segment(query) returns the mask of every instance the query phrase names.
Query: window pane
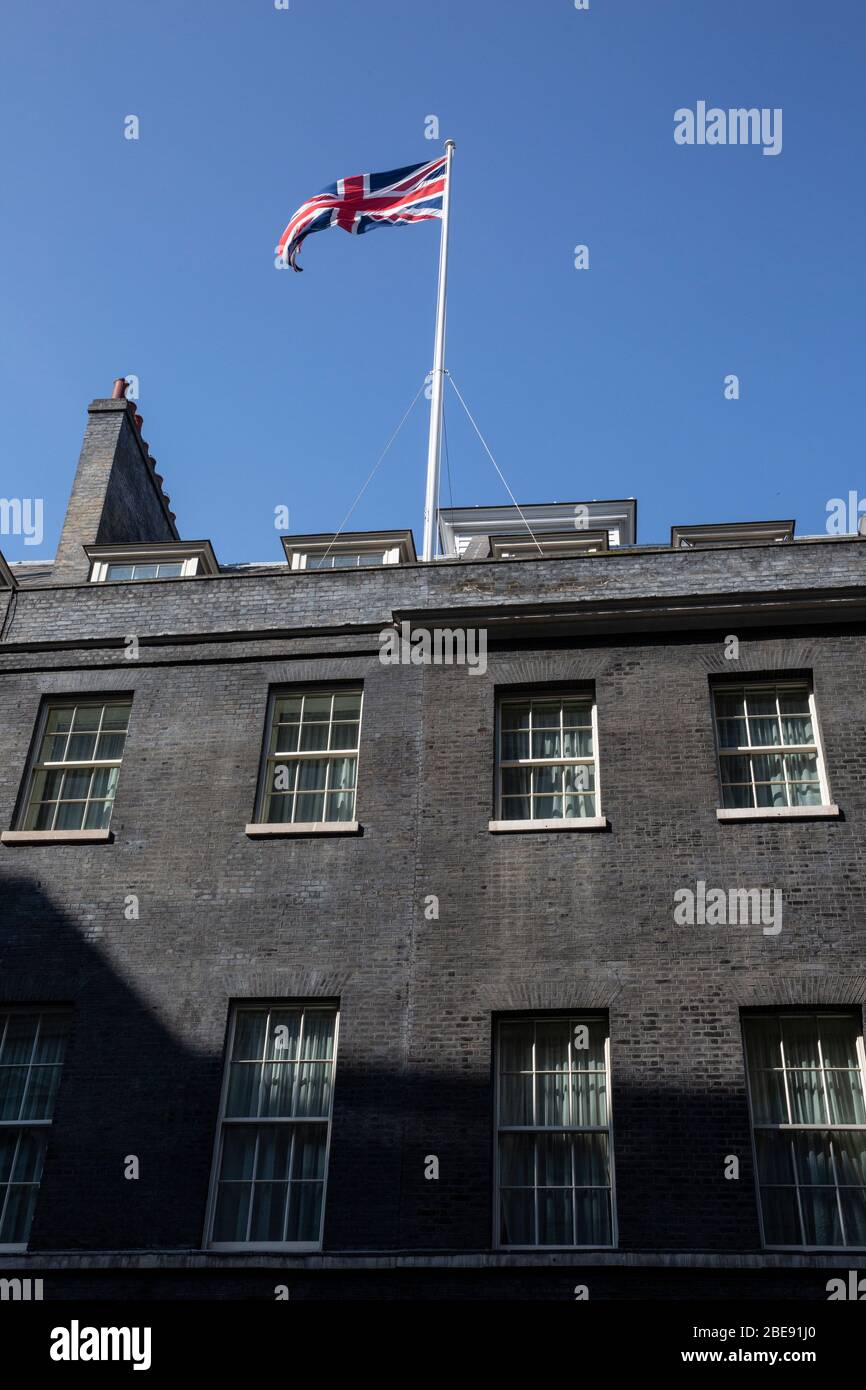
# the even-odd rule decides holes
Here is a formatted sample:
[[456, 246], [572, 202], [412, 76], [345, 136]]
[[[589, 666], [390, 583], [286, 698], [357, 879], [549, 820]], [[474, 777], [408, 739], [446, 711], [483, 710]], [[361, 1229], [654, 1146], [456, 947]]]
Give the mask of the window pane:
[[800, 1131], [792, 1135], [792, 1146], [798, 1182], [805, 1186], [832, 1185], [834, 1180], [831, 1153], [831, 1135], [827, 1132], [805, 1132]]
[[537, 1136], [537, 1178], [539, 1186], [566, 1186], [570, 1188], [572, 1184], [572, 1137], [569, 1133], [555, 1134], [547, 1133]]
[[258, 1115], [258, 1110], [261, 1074], [260, 1064], [250, 1063], [232, 1063], [230, 1070], [229, 1084], [226, 1102], [226, 1114], [233, 1117]]
[[28, 1068], [24, 1066], [2, 1066], [0, 1070], [0, 1120], [15, 1120], [19, 1118], [27, 1079]]
[[251, 1180], [254, 1172], [258, 1129], [252, 1126], [226, 1127], [223, 1144], [221, 1180]]
[[329, 793], [325, 800], [324, 820], [331, 822], [352, 822], [354, 813], [355, 797], [354, 789]]
[[300, 765], [297, 785], [299, 790], [325, 789], [329, 763], [327, 759], [311, 759], [303, 761]]
[[558, 1020], [553, 1022], [539, 1022], [536, 1026], [535, 1051], [535, 1066], [538, 1071], [567, 1071], [569, 1066], [569, 1042], [572, 1035], [569, 1020]]
[[808, 744], [814, 743], [814, 734], [811, 719], [807, 716], [791, 716], [782, 718], [782, 742], [787, 745]]
[[828, 1067], [856, 1068], [858, 1064], [857, 1049], [858, 1028], [852, 1018], [840, 1016], [821, 1016], [820, 1021], [820, 1029], [821, 1043], [824, 1065]]
[[357, 748], [359, 737], [359, 724], [355, 722], [335, 722], [331, 728], [330, 748], [336, 750]]
[[98, 730], [100, 726], [102, 713], [102, 706], [96, 705], [78, 705], [75, 709], [73, 724], [73, 732], [79, 733]]
[[568, 1074], [540, 1073], [536, 1077], [536, 1086], [537, 1108], [536, 1123], [543, 1125], [567, 1125], [571, 1123], [571, 1106]]
[[592, 740], [592, 733], [590, 729], [574, 729], [564, 731], [562, 753], [565, 758], [591, 757], [593, 753]]
[[157, 577], [158, 567], [156, 563], [142, 563], [134, 565], [134, 576], [135, 580], [150, 579]]
[[287, 1062], [265, 1063], [262, 1076], [261, 1115], [272, 1117], [291, 1117], [297, 1067], [294, 1064]]
[[108, 580], [127, 581], [133, 578], [134, 566], [115, 563], [111, 563], [107, 565], [106, 576]]
[[229, 1243], [246, 1241], [251, 1188], [247, 1183], [220, 1183], [213, 1230], [213, 1241]]
[[0, 1054], [0, 1064], [9, 1065], [29, 1063], [33, 1055], [39, 1029], [39, 1013], [21, 1013], [7, 1014], [5, 1033], [2, 1050]]
[[559, 730], [543, 730], [532, 733], [532, 757], [538, 759], [557, 757], [562, 757], [561, 736]]
[[504, 768], [502, 772], [502, 788], [504, 796], [518, 795], [522, 797], [528, 796], [530, 788], [530, 769], [518, 768]]
[[512, 730], [528, 730], [530, 721], [529, 704], [521, 704], [503, 703], [501, 710], [501, 722], [503, 731]]
[[803, 1244], [797, 1200], [796, 1188], [761, 1188], [761, 1202], [766, 1244], [771, 1245], [798, 1245]]
[[727, 692], [719, 690], [715, 692], [715, 703], [717, 716], [720, 718], [741, 716], [745, 714], [744, 695], [742, 690]]
[[604, 1072], [584, 1072], [572, 1075], [572, 1123], [579, 1125], [607, 1125], [606, 1078]]
[[355, 758], [335, 758], [330, 760], [330, 771], [329, 786], [331, 790], [338, 789], [351, 789], [355, 786], [357, 762]]
[[861, 1074], [857, 1071], [828, 1070], [825, 1075], [831, 1123], [838, 1124], [853, 1123], [862, 1124], [866, 1122]]
[[268, 1011], [238, 1010], [236, 1017], [232, 1056], [234, 1060], [246, 1060], [261, 1059], [265, 1052], [265, 1040], [268, 1018]]
[[717, 727], [718, 729], [719, 743], [722, 748], [739, 748], [747, 746], [748, 741], [745, 719], [725, 719], [718, 721]]
[[331, 1064], [327, 1063], [304, 1063], [300, 1068], [296, 1114], [300, 1116], [326, 1118], [329, 1110], [330, 1098]]
[[349, 720], [356, 721], [360, 720], [361, 692], [346, 692], [344, 693], [335, 693], [333, 700], [333, 720], [338, 721]]
[[848, 1246], [866, 1246], [866, 1192], [850, 1189], [841, 1189], [839, 1195], [842, 1208], [842, 1216], [844, 1221], [846, 1242]]
[[538, 1245], [573, 1245], [573, 1219], [572, 1194], [570, 1189], [540, 1189], [538, 1193]]
[[319, 695], [308, 695], [304, 697], [303, 718], [305, 723], [312, 721], [328, 721], [331, 715], [332, 699], [332, 694], [323, 694]]
[[301, 1011], [281, 1010], [273, 1010], [270, 1015], [266, 1044], [266, 1054], [269, 1059], [280, 1061], [292, 1061], [297, 1059], [301, 1022]]
[[292, 1148], [293, 1127], [286, 1125], [263, 1125], [258, 1128], [257, 1157], [255, 1175], [257, 1182], [264, 1180], [288, 1181]]
[[22, 1129], [16, 1131], [18, 1142], [11, 1173], [12, 1181], [18, 1183], [38, 1183], [41, 1179], [45, 1148], [45, 1132]]
[[571, 1142], [573, 1151], [574, 1181], [577, 1186], [608, 1186], [610, 1181], [608, 1150], [608, 1135], [604, 1133], [588, 1133], [572, 1136]]
[[534, 1200], [534, 1190], [518, 1189], [502, 1189], [500, 1202], [501, 1208], [500, 1238], [503, 1245], [535, 1245]]
[[838, 1181], [842, 1184], [860, 1185], [866, 1188], [866, 1131], [847, 1131], [837, 1131], [832, 1138], [833, 1148], [837, 1166]]
[[529, 1125], [533, 1123], [532, 1100], [532, 1075], [508, 1073], [500, 1076], [500, 1123], [504, 1125]]
[[800, 1188], [799, 1192], [804, 1228], [804, 1243], [808, 1245], [841, 1245], [843, 1240], [836, 1191], [832, 1188]]
[[576, 1243], [580, 1245], [610, 1245], [612, 1240], [611, 1228], [610, 1195], [607, 1190], [583, 1190], [575, 1191]]
[[791, 1111], [791, 1122], [803, 1124], [824, 1124], [827, 1120], [822, 1081], [820, 1072], [811, 1070], [796, 1071], [787, 1071], [787, 1080]]
[[19, 1244], [25, 1243], [29, 1236], [38, 1188], [37, 1184], [11, 1184], [7, 1190], [8, 1194], [5, 1211], [0, 1228], [0, 1243]]
[[296, 799], [295, 815], [294, 819], [296, 823], [320, 822], [323, 818], [324, 798], [322, 794], [309, 794], [303, 795], [299, 794]]
[[87, 733], [73, 733], [69, 739], [66, 757], [67, 761], [75, 762], [92, 760], [95, 754], [96, 740], [96, 735]]
[[278, 698], [275, 702], [275, 718], [277, 722], [300, 722], [303, 701], [301, 696], [285, 696]]
[[782, 1036], [786, 1067], [808, 1067], [815, 1068], [820, 1065], [817, 1019], [813, 1016], [798, 1016], [782, 1017]]
[[777, 1131], [763, 1130], [755, 1133], [759, 1182], [763, 1184], [781, 1185], [794, 1183], [796, 1179], [794, 1160], [794, 1153], [791, 1134]]
[[107, 705], [104, 710], [101, 728], [103, 733], [107, 731], [126, 731], [130, 714], [130, 705], [128, 704]]
[[533, 702], [531, 712], [533, 729], [559, 729], [561, 722], [561, 707], [559, 703], [543, 703]]
[[287, 1234], [287, 1240], [310, 1243], [318, 1241], [320, 1237], [323, 1184], [316, 1182], [293, 1183], [290, 1189], [290, 1201]]
[[748, 719], [749, 742], [752, 747], [779, 745], [781, 741], [778, 721], [774, 714], [772, 718]]
[[511, 1134], [505, 1133], [500, 1138], [500, 1182], [503, 1187], [514, 1186], [532, 1186], [534, 1182], [535, 1160], [534, 1152], [535, 1140], [531, 1134]]
[[514, 761], [528, 758], [530, 754], [530, 743], [528, 731], [508, 732], [503, 731], [502, 738], [502, 758], [506, 761]]
[[780, 1017], [765, 1018], [748, 1016], [744, 1019], [743, 1026], [750, 1069], [767, 1069], [782, 1066]]
[[499, 1033], [499, 1046], [500, 1070], [505, 1071], [532, 1070], [532, 1053], [534, 1029], [532, 1022], [509, 1022], [500, 1024]]
[[335, 1016], [332, 1012], [310, 1010], [306, 1012], [304, 1019], [304, 1035], [301, 1055], [304, 1060], [329, 1060], [333, 1055]]
[[57, 1013], [42, 1014], [33, 1060], [37, 1063], [62, 1062], [64, 1058], [69, 1027], [68, 1019]]
[[27, 1090], [21, 1114], [22, 1120], [51, 1119], [55, 1099], [60, 1080], [61, 1066], [38, 1066], [31, 1068]]
[[327, 723], [309, 723], [305, 722], [301, 727], [299, 749], [304, 752], [327, 750], [328, 745], [329, 727]]

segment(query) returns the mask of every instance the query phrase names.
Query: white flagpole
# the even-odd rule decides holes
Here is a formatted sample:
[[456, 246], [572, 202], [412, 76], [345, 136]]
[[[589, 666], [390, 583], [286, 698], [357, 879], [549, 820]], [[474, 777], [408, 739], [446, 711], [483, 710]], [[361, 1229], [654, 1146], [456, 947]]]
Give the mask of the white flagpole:
[[451, 175], [451, 166], [455, 142], [449, 139], [445, 141], [446, 165], [441, 226], [440, 253], [431, 401], [424, 522], [423, 561], [434, 561], [437, 541], [438, 502], [445, 371], [444, 362], [447, 270]]

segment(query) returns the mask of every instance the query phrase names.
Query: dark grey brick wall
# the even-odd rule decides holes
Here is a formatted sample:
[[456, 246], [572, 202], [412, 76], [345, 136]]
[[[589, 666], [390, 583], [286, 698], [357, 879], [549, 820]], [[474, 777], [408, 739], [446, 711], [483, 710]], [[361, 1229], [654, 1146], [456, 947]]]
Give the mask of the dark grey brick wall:
[[[862, 625], [789, 628], [743, 635], [737, 672], [813, 672], [831, 787], [842, 821], [719, 824], [709, 677], [732, 675], [720, 634], [702, 633], [502, 642], [490, 650], [488, 671], [381, 666], [369, 636], [317, 637], [313, 620], [317, 596], [322, 624], [382, 620], [392, 608], [476, 601], [488, 566], [312, 580], [285, 576], [20, 593], [11, 642], [85, 633], [106, 642], [128, 631], [169, 634], [308, 627], [307, 635], [145, 646], [137, 663], [104, 645], [78, 650], [6, 650], [0, 676], [0, 824], [10, 826], [41, 696], [107, 690], [133, 693], [132, 717], [109, 845], [0, 849], [0, 998], [72, 1003], [76, 1022], [30, 1248], [39, 1249], [197, 1248], [202, 1238], [229, 1001], [240, 998], [339, 997], [342, 1017], [325, 1238], [327, 1251], [491, 1248], [491, 1022], [500, 1011], [605, 1009], [610, 1017], [620, 1247], [626, 1250], [757, 1250], [758, 1236], [739, 1021], [742, 1007], [796, 1003], [861, 1007], [866, 999], [866, 896], [863, 859], [864, 631]], [[497, 688], [553, 681], [595, 683], [607, 833], [491, 835], [494, 707]], [[357, 839], [248, 841], [268, 688], [275, 683], [349, 678], [364, 682]], [[799, 584], [812, 548], [756, 551], [719, 554], [620, 558], [609, 572], [633, 590]], [[673, 892], [702, 878], [714, 886], [777, 886], [784, 893], [784, 931], [773, 939], [754, 928], [675, 927]], [[822, 582], [852, 584], [866, 552], [853, 545], [821, 546]], [[526, 562], [499, 572], [506, 587], [517, 569], [523, 598], [552, 587], [545, 565]], [[582, 562], [558, 562], [558, 594], [587, 593]], [[141, 1180], [123, 1180], [123, 1158], [139, 1155]], [[424, 1181], [424, 1155], [440, 1157], [440, 1181]], [[741, 1157], [740, 1181], [724, 1180], [725, 1155]], [[440, 921], [424, 920], [424, 897], [440, 897]], [[124, 898], [139, 895], [140, 921], [124, 920]], [[533, 1275], [494, 1276], [517, 1292]], [[232, 1286], [224, 1271], [210, 1287]]]

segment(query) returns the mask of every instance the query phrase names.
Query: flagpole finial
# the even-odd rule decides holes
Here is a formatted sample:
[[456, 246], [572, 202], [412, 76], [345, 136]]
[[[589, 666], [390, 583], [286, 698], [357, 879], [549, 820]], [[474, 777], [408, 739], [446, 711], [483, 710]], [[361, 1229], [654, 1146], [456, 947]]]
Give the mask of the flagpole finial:
[[451, 138], [445, 140], [444, 144], [446, 149], [450, 148], [452, 149], [456, 149], [456, 142]]

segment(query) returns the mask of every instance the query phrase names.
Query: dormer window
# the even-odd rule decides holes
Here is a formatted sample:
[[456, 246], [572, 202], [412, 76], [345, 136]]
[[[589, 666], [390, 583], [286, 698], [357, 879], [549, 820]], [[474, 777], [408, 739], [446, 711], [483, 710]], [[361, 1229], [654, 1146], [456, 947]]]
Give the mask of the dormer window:
[[794, 520], [778, 521], [684, 525], [671, 527], [671, 548], [678, 549], [710, 548], [727, 546], [789, 542], [793, 539], [795, 526]]
[[[606, 530], [574, 530], [567, 532], [550, 532], [536, 537], [527, 533], [496, 535], [490, 536], [490, 554], [494, 559], [545, 558], [560, 556], [566, 557], [604, 552], [609, 549], [609, 536]], [[464, 559], [468, 557], [464, 551]]]
[[392, 532], [366, 532], [334, 534], [330, 533], [282, 537], [282, 543], [289, 563], [293, 571], [332, 570], [354, 569], [416, 563], [416, 555], [411, 531]]
[[198, 542], [139, 544], [128, 544], [113, 546], [86, 546], [85, 550], [91, 562], [91, 583], [120, 582], [136, 582], [159, 579], [174, 579], [216, 574], [220, 571], [209, 541]]

